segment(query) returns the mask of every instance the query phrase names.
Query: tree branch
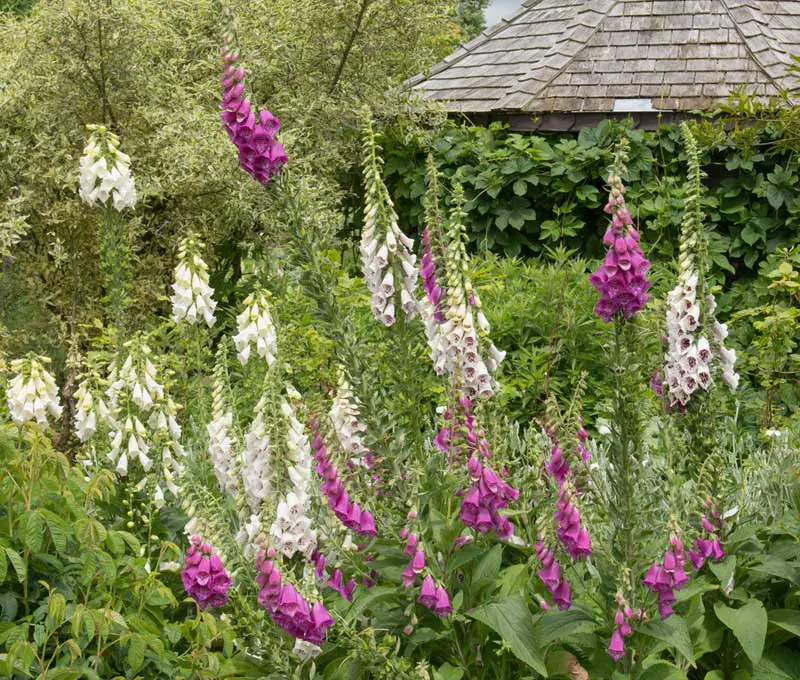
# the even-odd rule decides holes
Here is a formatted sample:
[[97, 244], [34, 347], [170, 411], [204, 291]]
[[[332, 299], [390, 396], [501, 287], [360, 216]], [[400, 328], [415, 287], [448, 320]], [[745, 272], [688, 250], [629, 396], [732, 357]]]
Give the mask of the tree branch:
[[360, 31], [364, 16], [371, 0], [361, 0], [361, 5], [356, 19], [356, 23], [351, 32], [347, 42], [329, 91], [330, 95], [334, 93], [339, 83], [345, 67], [348, 57], [351, 52], [356, 39]]

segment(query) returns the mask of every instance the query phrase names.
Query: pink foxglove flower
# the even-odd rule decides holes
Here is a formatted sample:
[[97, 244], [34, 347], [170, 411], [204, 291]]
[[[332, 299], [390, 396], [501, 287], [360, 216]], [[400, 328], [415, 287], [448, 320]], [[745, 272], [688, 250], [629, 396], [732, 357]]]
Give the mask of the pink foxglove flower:
[[203, 542], [199, 535], [191, 538], [191, 545], [185, 557], [185, 564], [181, 574], [182, 580], [187, 594], [195, 600], [201, 609], [222, 607], [227, 603], [230, 578], [218, 554], [214, 553], [209, 545]]
[[571, 608], [571, 590], [569, 582], [563, 577], [561, 567], [555, 557], [553, 551], [546, 547], [540, 537], [533, 549], [542, 565], [542, 569], [537, 572], [537, 576], [553, 597], [553, 601], [559, 609], [564, 610]]
[[293, 637], [314, 644], [321, 644], [327, 629], [335, 622], [321, 602], [310, 603], [290, 582], [285, 582], [276, 564], [261, 551], [257, 557], [256, 564], [259, 571], [256, 581], [260, 588], [258, 601], [267, 611], [274, 622]]
[[633, 226], [631, 215], [625, 201], [625, 187], [620, 176], [626, 172], [625, 164], [627, 160], [627, 138], [623, 137], [618, 147], [612, 171], [608, 179], [610, 190], [609, 198], [604, 210], [611, 215], [611, 222], [604, 235], [603, 242], [609, 248], [602, 264], [590, 277], [590, 282], [601, 295], [594, 311], [605, 321], [609, 322], [619, 313], [627, 320], [643, 308], [650, 296], [646, 292], [651, 283], [645, 278], [650, 265], [639, 245], [639, 234]]
[[239, 55], [237, 50], [231, 46], [232, 40], [226, 38], [222, 56], [223, 60], [221, 119], [223, 127], [238, 150], [241, 167], [259, 182], [266, 186], [288, 160], [283, 147], [276, 137], [280, 124], [279, 120], [268, 110], [255, 111], [249, 99], [244, 96], [244, 70], [238, 66]]
[[686, 555], [683, 549], [683, 543], [675, 536], [671, 536], [670, 541], [670, 546], [665, 553], [661, 563], [652, 563], [643, 581], [647, 588], [658, 595], [658, 607], [661, 618], [666, 619], [674, 613], [672, 606], [676, 599], [674, 592], [683, 588], [690, 579], [685, 571]]

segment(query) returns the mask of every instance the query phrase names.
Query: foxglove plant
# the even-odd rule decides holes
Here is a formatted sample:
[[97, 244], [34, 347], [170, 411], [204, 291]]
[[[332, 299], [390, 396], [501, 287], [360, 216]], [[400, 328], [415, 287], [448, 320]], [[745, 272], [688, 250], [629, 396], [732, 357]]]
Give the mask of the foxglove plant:
[[[704, 175], [700, 163], [700, 151], [688, 125], [684, 122], [682, 129], [689, 161], [689, 179], [686, 186], [684, 205], [685, 209], [681, 228], [678, 283], [667, 297], [667, 346], [663, 382], [669, 407], [685, 410], [695, 392], [708, 389], [713, 385], [714, 359], [718, 360], [722, 379], [732, 391], [736, 389], [740, 377], [734, 371], [736, 353], [725, 347], [724, 341], [727, 336], [727, 327], [717, 322], [714, 316], [716, 305], [713, 294], [707, 288], [705, 281], [707, 258], [707, 239], [704, 228], [701, 202], [703, 191], [702, 179]], [[713, 346], [709, 339], [710, 335], [713, 339]]]
[[360, 247], [363, 275], [372, 296], [371, 307], [374, 318], [388, 327], [395, 323], [398, 306], [409, 319], [418, 313], [418, 305], [415, 292], [417, 276], [416, 257], [413, 253], [413, 241], [401, 231], [392, 200], [382, 177], [382, 160], [379, 155], [380, 148], [376, 141], [369, 109], [365, 109], [363, 115], [363, 172], [365, 192], [364, 223]]
[[227, 602], [231, 579], [225, 568], [219, 555], [212, 550], [209, 544], [203, 542], [200, 536], [194, 536], [191, 540], [191, 545], [186, 554], [184, 568], [181, 573], [182, 580], [187, 594], [195, 600], [201, 609], [223, 607]]
[[628, 320], [643, 308], [650, 296], [646, 292], [650, 285], [646, 277], [650, 264], [643, 254], [639, 245], [640, 235], [634, 227], [630, 211], [625, 201], [625, 188], [621, 176], [626, 174], [629, 142], [623, 135], [616, 149], [613, 164], [607, 181], [610, 189], [608, 201], [604, 209], [611, 217], [611, 222], [604, 235], [603, 242], [609, 248], [604, 261], [590, 277], [590, 282], [601, 295], [594, 311], [605, 321], [610, 322], [618, 313]]
[[367, 429], [366, 425], [359, 421], [359, 414], [361, 406], [350, 385], [342, 368], [340, 367], [338, 377], [338, 388], [329, 412], [329, 416], [340, 445], [346, 453], [356, 456], [353, 460], [359, 463], [369, 466], [365, 461], [369, 451], [364, 442], [363, 436]]
[[208, 451], [220, 490], [224, 493], [238, 494], [241, 484], [239, 474], [240, 465], [238, 436], [234, 428], [234, 414], [228, 400], [229, 386], [226, 363], [228, 346], [224, 341], [218, 349], [214, 372], [212, 408], [212, 417], [206, 428], [208, 436]]
[[[453, 381], [462, 387], [468, 397], [489, 397], [497, 390], [497, 383], [491, 374], [496, 371], [505, 356], [505, 352], [498, 350], [489, 338], [490, 327], [482, 308], [481, 302], [469, 275], [469, 265], [466, 249], [466, 228], [464, 223], [463, 190], [459, 184], [454, 187], [453, 206], [446, 228], [443, 262], [438, 262], [434, 248], [426, 248], [423, 255], [425, 262], [424, 281], [428, 303], [424, 318], [435, 367], [442, 363], [442, 357], [446, 356], [445, 364]], [[427, 228], [426, 242], [436, 241], [439, 227], [433, 218]], [[437, 200], [435, 195], [430, 200], [433, 205]], [[432, 326], [431, 319], [440, 326]], [[436, 185], [431, 181], [432, 192]]]
[[183, 321], [193, 324], [198, 323], [202, 318], [210, 328], [215, 322], [214, 311], [217, 303], [213, 300], [214, 289], [209, 286], [208, 267], [200, 255], [202, 245], [192, 233], [182, 240], [178, 253], [179, 262], [175, 270], [175, 280], [172, 286], [174, 293], [171, 297], [173, 318], [176, 323]]
[[240, 166], [255, 179], [263, 185], [269, 184], [288, 160], [285, 150], [276, 137], [281, 122], [269, 110], [265, 109], [255, 112], [249, 99], [244, 96], [244, 84], [245, 72], [239, 65], [239, 52], [236, 47], [232, 32], [228, 31], [225, 36], [222, 57], [223, 63], [221, 116], [222, 126], [238, 150]]
[[[317, 531], [313, 529], [310, 515], [311, 499], [312, 454], [308, 435], [302, 423], [298, 420], [296, 407], [287, 399], [282, 402], [281, 411], [288, 425], [286, 447], [291, 466], [287, 469], [292, 488], [278, 503], [276, 517], [269, 531], [271, 543], [285, 558], [290, 558], [296, 553], [302, 554], [306, 561], [311, 561], [311, 557], [317, 547]], [[291, 386], [287, 386], [287, 395], [295, 397], [294, 401], [299, 401], [299, 395]]]
[[130, 171], [130, 158], [119, 150], [119, 137], [101, 125], [86, 125], [90, 135], [88, 143], [79, 162], [80, 166], [80, 188], [79, 193], [82, 200], [91, 205], [106, 204], [111, 197], [114, 209], [120, 212], [127, 208], [134, 208], [137, 199], [135, 186]]
[[55, 379], [44, 367], [51, 362], [49, 358], [31, 354], [25, 358], [11, 361], [10, 368], [16, 373], [9, 383], [6, 395], [9, 412], [14, 423], [20, 426], [26, 422], [34, 420], [43, 427], [48, 427], [48, 416], [57, 419], [61, 416], [62, 408]]
[[239, 360], [245, 366], [250, 356], [252, 345], [254, 345], [258, 355], [270, 366], [275, 362], [277, 351], [277, 336], [270, 312], [268, 294], [263, 291], [257, 291], [249, 295], [244, 302], [245, 309], [237, 316], [238, 333], [233, 337]]

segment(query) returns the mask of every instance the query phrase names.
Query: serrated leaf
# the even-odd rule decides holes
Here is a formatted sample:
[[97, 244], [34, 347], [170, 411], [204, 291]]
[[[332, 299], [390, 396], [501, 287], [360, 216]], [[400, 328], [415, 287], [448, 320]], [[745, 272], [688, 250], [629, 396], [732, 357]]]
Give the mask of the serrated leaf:
[[41, 551], [43, 543], [44, 525], [44, 520], [41, 514], [36, 510], [29, 510], [23, 515], [20, 523], [22, 531], [21, 532], [23, 542], [32, 552], [37, 553]]
[[693, 664], [695, 660], [692, 643], [686, 623], [679, 615], [673, 615], [662, 621], [652, 621], [639, 629], [644, 634], [672, 645], [683, 656]]
[[8, 562], [5, 551], [0, 548], [0, 584], [5, 580], [7, 574]]
[[503, 545], [498, 543], [485, 556], [478, 564], [473, 575], [473, 583], [476, 584], [482, 581], [492, 581], [497, 577], [502, 561]]
[[144, 664], [144, 655], [146, 647], [144, 639], [138, 635], [132, 635], [129, 641], [127, 656], [127, 661], [130, 668], [134, 673]]
[[24, 561], [20, 555], [14, 550], [6, 547], [5, 552], [15, 571], [19, 582], [21, 583], [25, 581], [27, 577], [26, 566]]
[[66, 550], [67, 541], [69, 532], [67, 523], [61, 518], [50, 510], [42, 509], [41, 512], [46, 524], [55, 548], [57, 552], [62, 553]]
[[523, 600], [516, 598], [510, 598], [488, 603], [468, 613], [470, 617], [482, 622], [493, 630], [508, 644], [515, 656], [530, 666], [539, 673], [546, 676], [547, 669], [543, 656], [535, 644], [534, 631], [534, 618]]
[[714, 611], [718, 619], [733, 632], [747, 656], [754, 665], [758, 663], [762, 655], [765, 643], [768, 621], [766, 611], [762, 603], [756, 600], [751, 600], [741, 608], [734, 609], [721, 602], [714, 603]]

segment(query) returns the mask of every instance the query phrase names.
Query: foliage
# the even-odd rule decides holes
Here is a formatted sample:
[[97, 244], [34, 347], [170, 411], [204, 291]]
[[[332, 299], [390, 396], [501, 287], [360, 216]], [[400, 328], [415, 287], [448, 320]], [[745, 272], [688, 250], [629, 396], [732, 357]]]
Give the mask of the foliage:
[[485, 12], [490, 0], [459, 0], [456, 5], [456, 13], [463, 32], [465, 41], [473, 38], [479, 34], [485, 27]]
[[[485, 127], [471, 127], [453, 123], [436, 135], [408, 135], [386, 124], [387, 180], [396, 198], [402, 222], [418, 225], [422, 215], [421, 195], [424, 189], [424, 157], [432, 147], [440, 172], [463, 183], [467, 194], [473, 241], [509, 255], [542, 253], [557, 243], [576, 250], [586, 257], [597, 257], [601, 252], [601, 178], [610, 162], [612, 147], [625, 124], [605, 120], [595, 128], [583, 128], [579, 134], [515, 134], [498, 122]], [[798, 175], [792, 171], [792, 151], [763, 147], [780, 139], [781, 131], [776, 125], [765, 124], [758, 137], [746, 144], [709, 126], [701, 137], [705, 147], [702, 161], [712, 181], [704, 201], [711, 237], [709, 254], [717, 281], [728, 275], [748, 276], [775, 247], [795, 243], [800, 206], [797, 196]], [[682, 212], [682, 185], [685, 174], [685, 159], [678, 128], [664, 125], [654, 132], [633, 130], [627, 133], [631, 143], [629, 201], [650, 257], [668, 259], [675, 251]]]

